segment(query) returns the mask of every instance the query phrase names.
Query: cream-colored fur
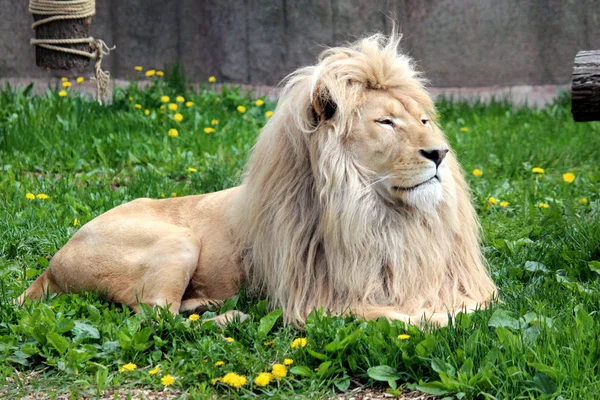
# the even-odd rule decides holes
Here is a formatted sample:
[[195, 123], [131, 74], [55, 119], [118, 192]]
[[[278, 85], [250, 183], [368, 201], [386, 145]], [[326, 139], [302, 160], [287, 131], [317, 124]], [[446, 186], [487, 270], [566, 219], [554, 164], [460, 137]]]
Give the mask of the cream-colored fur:
[[136, 309], [139, 301], [153, 305], [168, 305], [174, 313], [204, 308], [236, 294], [240, 284], [246, 281], [250, 290], [266, 296], [273, 307], [283, 307], [285, 321], [301, 325], [312, 309], [321, 308], [334, 313], [354, 313], [367, 319], [382, 317], [419, 323], [425, 320], [446, 324], [450, 313], [484, 307], [497, 291], [483, 264], [478, 242], [478, 224], [460, 167], [435, 121], [435, 108], [409, 58], [397, 52], [399, 37], [375, 35], [347, 47], [325, 50], [317, 65], [300, 69], [288, 78], [277, 109], [260, 135], [249, 160], [241, 186], [216, 193], [163, 200], [140, 199], [115, 208], [84, 225], [54, 257], [47, 269], [22, 296], [38, 298], [45, 292], [96, 291]]

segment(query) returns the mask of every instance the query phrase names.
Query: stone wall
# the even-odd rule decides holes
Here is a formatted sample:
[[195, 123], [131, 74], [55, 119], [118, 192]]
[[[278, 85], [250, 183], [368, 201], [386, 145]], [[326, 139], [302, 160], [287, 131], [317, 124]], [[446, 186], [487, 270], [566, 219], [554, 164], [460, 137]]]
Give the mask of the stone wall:
[[[324, 46], [337, 45], [372, 32], [389, 32], [394, 18], [404, 35], [402, 46], [414, 57], [433, 85], [439, 87], [463, 87], [565, 84], [569, 82], [574, 56], [580, 49], [600, 49], [600, 0], [269, 0], [97, 0], [97, 14], [93, 20], [92, 35], [118, 47], [105, 61], [113, 77], [124, 78], [134, 76], [133, 66], [161, 69], [168, 63], [181, 62], [191, 80], [200, 81], [213, 74], [220, 81], [256, 84], [275, 85], [288, 73], [300, 66], [312, 64]], [[27, 0], [0, 0], [0, 77], [42, 77], [61, 75], [65, 73], [43, 71], [35, 66], [34, 51], [28, 44], [33, 35]]]

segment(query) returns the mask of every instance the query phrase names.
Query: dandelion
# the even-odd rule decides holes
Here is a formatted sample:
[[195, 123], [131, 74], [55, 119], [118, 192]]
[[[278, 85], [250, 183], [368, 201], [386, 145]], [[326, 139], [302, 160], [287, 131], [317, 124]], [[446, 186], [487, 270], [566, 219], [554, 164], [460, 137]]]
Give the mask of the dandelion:
[[177, 193], [176, 192], [172, 192], [171, 195], [171, 197], [177, 197]]
[[575, 179], [575, 175], [574, 174], [569, 172], [562, 175], [563, 180], [568, 183], [572, 183]]
[[160, 77], [163, 77], [164, 76], [164, 72], [162, 71], [156, 71], [156, 75]]
[[175, 115], [174, 113], [173, 119], [178, 122], [181, 122], [183, 119], [183, 115], [180, 113], [176, 113]]
[[83, 78], [85, 77], [78, 77], [76, 80], [77, 83], [79, 84], [83, 83], [85, 79]]
[[215, 385], [217, 382], [221, 381], [221, 378], [214, 378], [212, 379], [211, 380], [211, 384]]
[[221, 378], [220, 381], [228, 385], [237, 389], [241, 388], [243, 386], [247, 383], [247, 381], [246, 377], [237, 374], [232, 372], [230, 372]]
[[135, 104], [134, 108], [135, 107], [137, 109], [141, 109], [142, 107], [142, 105], [140, 104]]
[[80, 223], [78, 219], [76, 217], [73, 221], [73, 226], [78, 226]]
[[137, 365], [133, 363], [128, 363], [124, 365], [119, 369], [119, 372], [129, 371], [133, 371], [133, 370], [137, 369]]
[[231, 337], [226, 337], [225, 340], [229, 342], [234, 342], [235, 340]]
[[128, 101], [132, 101], [135, 99], [131, 96], [130, 95], [128, 99], [130, 100]]
[[134, 67], [135, 71], [141, 72], [143, 69], [143, 67], [141, 66], [136, 66]]
[[206, 127], [205, 129], [204, 127], [204, 132], [207, 134], [214, 133], [215, 131], [215, 129], [210, 127]]
[[30, 200], [35, 200], [35, 195], [32, 193], [27, 193], [25, 197]]
[[237, 111], [241, 113], [245, 113], [246, 111], [246, 107], [242, 105], [240, 105], [237, 107]]
[[149, 109], [145, 109], [144, 111], [144, 115], [146, 115], [146, 116], [150, 115], [150, 111]]
[[506, 201], [502, 201], [499, 203], [500, 207], [507, 207], [510, 203]]
[[175, 103], [170, 103], [168, 106], [169, 110], [174, 111], [176, 111], [178, 109], [178, 105]]
[[173, 128], [171, 128], [170, 130], [169, 128], [168, 135], [170, 137], [177, 137], [179, 134], [178, 130]]
[[212, 120], [211, 121], [211, 125], [217, 125], [219, 124], [219, 120], [215, 119], [214, 119]]
[[165, 386], [167, 387], [171, 385], [175, 382], [176, 378], [173, 376], [169, 374], [164, 376], [161, 379], [161, 383]]
[[264, 100], [262, 99], [258, 99], [255, 101], [255, 105], [257, 106], [261, 106], [264, 105]]
[[288, 365], [294, 364], [292, 363], [294, 362], [293, 359], [287, 358], [285, 359], [284, 360], [283, 364], [287, 366]]
[[580, 198], [578, 201], [579, 204], [583, 204], [584, 205], [588, 204], [588, 199], [586, 198]]
[[488, 199], [488, 203], [493, 204], [494, 204], [494, 205], [498, 203], [497, 199], [493, 198], [495, 197], [491, 197]]
[[61, 80], [63, 82], [68, 82], [69, 79], [66, 77], [62, 77]]
[[[200, 317], [199, 315], [194, 313], [195, 314], [192, 314], [187, 318], [191, 321], [197, 321], [201, 318]], [[190, 168], [190, 170], [194, 170], [193, 172], [197, 172], [195, 170], [196, 169]], [[164, 195], [163, 196], [164, 198]]]
[[152, 375], [156, 375], [160, 370], [160, 366], [156, 366], [156, 367], [148, 371], [149, 374]]
[[534, 173], [540, 174], [544, 174], [545, 170], [541, 168], [537, 167], [533, 167], [535, 168], [532, 168], [531, 172]]
[[263, 344], [265, 347], [269, 347], [273, 345], [275, 342], [273, 339], [272, 341], [268, 341], [263, 343]]
[[478, 177], [482, 175], [483, 174], [482, 170], [478, 169], [474, 169], [472, 172], [472, 174], [476, 177]]
[[272, 373], [275, 377], [280, 378], [286, 377], [287, 375], [287, 368], [285, 365], [281, 364], [274, 364], [272, 367]]
[[40, 193], [39, 195], [38, 193], [36, 197], [39, 199], [44, 200], [49, 198], [49, 196], [43, 193]]
[[469, 128], [465, 127], [461, 127], [460, 130], [462, 132], [468, 132], [469, 130]]
[[268, 119], [269, 118], [273, 115], [273, 111], [267, 111], [266, 113], [265, 111], [265, 115]]
[[151, 70], [146, 71], [145, 75], [148, 77], [151, 77], [155, 75], [156, 73], [157, 72], [153, 69], [149, 69]]
[[165, 109], [165, 105], [161, 105], [160, 108], [160, 110], [164, 110]]
[[305, 338], [297, 338], [291, 343], [290, 347], [293, 348], [305, 347], [307, 344], [307, 339]]
[[213, 83], [217, 82], [216, 81], [216, 78], [214, 76], [210, 76], [208, 79], [208, 82]]
[[185, 102], [185, 98], [182, 96], [177, 96], [176, 98], [176, 102], [181, 103]]
[[254, 383], [257, 386], [262, 387], [266, 386], [272, 381], [274, 377], [273, 374], [266, 372], [262, 372], [255, 378]]
[[399, 334], [397, 338], [401, 340], [406, 340], [410, 338], [410, 335], [406, 334]]
[[188, 108], [193, 106], [195, 104], [193, 103], [195, 102], [189, 101], [185, 103], [186, 107], [188, 107]]
[[218, 361], [213, 364], [217, 367], [220, 367], [226, 364], [225, 363], [224, 361]]
[[58, 92], [58, 94], [60, 97], [64, 97], [67, 96], [68, 93], [66, 92], [68, 91], [62, 90]]
[[170, 97], [165, 95], [161, 96], [161, 102], [166, 103], [168, 103], [170, 101]]
[[549, 205], [547, 203], [541, 202], [537, 205], [541, 208], [547, 208], [545, 209], [549, 208]]

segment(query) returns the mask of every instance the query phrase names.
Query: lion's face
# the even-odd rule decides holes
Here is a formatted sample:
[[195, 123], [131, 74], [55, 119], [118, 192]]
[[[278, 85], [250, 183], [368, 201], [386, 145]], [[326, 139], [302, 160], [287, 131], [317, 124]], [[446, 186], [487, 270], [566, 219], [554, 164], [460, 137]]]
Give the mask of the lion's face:
[[366, 99], [363, 106], [354, 118], [352, 125], [352, 134], [349, 144], [350, 149], [358, 163], [373, 174], [372, 179], [379, 182], [378, 186], [385, 196], [420, 209], [430, 209], [441, 201], [443, 193], [442, 184], [444, 180], [445, 158], [449, 148], [441, 132], [416, 101], [398, 92], [375, 90], [366, 92]]

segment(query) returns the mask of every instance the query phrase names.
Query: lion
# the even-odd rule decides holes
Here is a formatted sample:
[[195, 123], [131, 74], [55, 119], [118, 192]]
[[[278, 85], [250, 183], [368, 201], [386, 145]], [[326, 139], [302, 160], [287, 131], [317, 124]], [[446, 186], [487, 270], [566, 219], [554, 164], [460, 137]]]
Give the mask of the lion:
[[353, 314], [368, 320], [383, 317], [417, 324], [428, 323], [446, 324], [457, 311], [467, 312], [486, 307], [497, 292], [479, 249], [479, 226], [461, 168], [437, 122], [434, 104], [412, 59], [398, 51], [400, 35], [393, 33], [388, 38], [378, 33], [346, 46], [323, 50], [316, 65], [299, 69], [287, 77], [275, 113], [262, 130], [248, 160], [240, 186], [214, 193], [158, 200], [141, 198], [119, 206], [86, 223], [54, 256], [45, 272], [19, 297], [21, 302], [26, 297], [38, 299], [49, 293], [98, 292], [139, 312], [139, 303], [166, 307], [174, 314], [200, 311], [237, 294], [241, 284], [269, 301], [270, 307], [283, 309], [285, 322], [302, 326], [310, 312], [318, 308], [337, 315]]

